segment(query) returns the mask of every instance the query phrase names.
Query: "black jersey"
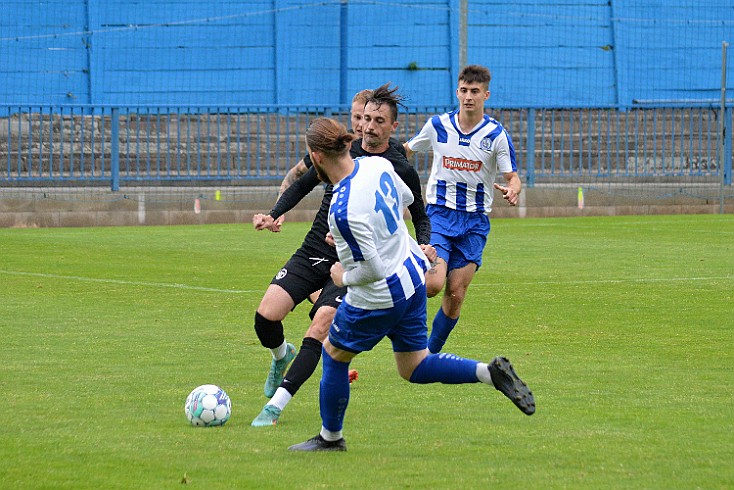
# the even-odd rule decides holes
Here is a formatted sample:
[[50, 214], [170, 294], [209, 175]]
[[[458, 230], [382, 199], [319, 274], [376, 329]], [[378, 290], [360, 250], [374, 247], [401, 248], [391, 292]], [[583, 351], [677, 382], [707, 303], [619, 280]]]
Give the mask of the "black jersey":
[[[387, 150], [381, 153], [369, 153], [361, 147], [362, 139], [353, 141], [350, 151], [352, 158], [363, 156], [380, 156], [390, 161], [393, 165], [397, 174], [409, 187], [413, 193], [414, 201], [408, 208], [415, 228], [416, 239], [419, 244], [430, 244], [431, 227], [430, 221], [426, 213], [422, 196], [420, 180], [416, 170], [407, 160], [403, 145], [392, 137]], [[312, 225], [300, 248], [308, 253], [319, 254], [333, 262], [338, 262], [337, 250], [325, 242], [325, 236], [329, 232], [328, 221], [328, 214], [333, 193], [333, 185], [329, 184], [324, 186], [324, 194], [318, 211], [313, 221]], [[309, 170], [284, 191], [269, 214], [276, 219], [294, 207], [317, 186], [321, 183], [309, 156], [305, 155], [303, 160]]]
[[[336, 248], [327, 244], [325, 240], [326, 235], [329, 231], [328, 214], [333, 192], [333, 185], [327, 183], [324, 187], [324, 194], [318, 211], [313, 221], [311, 228], [304, 239], [301, 248], [308, 253], [320, 255], [334, 263], [339, 261]], [[302, 158], [309, 170], [284, 191], [269, 214], [276, 219], [294, 207], [319, 184], [323, 184], [318, 177], [308, 154]]]
[[413, 203], [408, 207], [415, 230], [416, 241], [420, 244], [429, 244], [431, 235], [431, 226], [429, 217], [427, 216], [423, 199], [420, 179], [417, 172], [414, 167], [410, 164], [405, 155], [405, 150], [402, 144], [394, 138], [391, 138], [387, 150], [381, 153], [371, 153], [362, 148], [362, 139], [353, 141], [350, 151], [350, 155], [354, 158], [365, 156], [379, 156], [389, 160], [392, 164], [398, 176], [406, 183], [413, 193]]

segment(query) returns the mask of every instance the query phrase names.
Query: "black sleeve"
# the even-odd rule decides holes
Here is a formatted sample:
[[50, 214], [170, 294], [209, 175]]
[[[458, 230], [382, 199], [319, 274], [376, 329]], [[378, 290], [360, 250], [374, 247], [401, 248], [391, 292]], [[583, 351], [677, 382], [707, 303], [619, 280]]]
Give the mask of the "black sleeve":
[[408, 206], [415, 229], [416, 241], [420, 244], [430, 244], [431, 232], [431, 224], [426, 212], [422, 194], [421, 182], [417, 172], [414, 167], [406, 162], [406, 165], [395, 165], [396, 174], [406, 183], [413, 193], [414, 200], [412, 204]]
[[315, 169], [311, 166], [305, 174], [304, 174], [283, 192], [269, 214], [275, 220], [293, 208], [321, 182], [316, 173]]
[[395, 149], [407, 159], [407, 156], [405, 148], [401, 142], [392, 136], [389, 141], [389, 145]]

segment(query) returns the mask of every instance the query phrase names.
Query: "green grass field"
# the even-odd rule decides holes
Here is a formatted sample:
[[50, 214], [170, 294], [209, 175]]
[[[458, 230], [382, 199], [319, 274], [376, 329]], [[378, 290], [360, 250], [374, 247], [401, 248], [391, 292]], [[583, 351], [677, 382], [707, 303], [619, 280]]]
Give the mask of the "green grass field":
[[[621, 488], [734, 488], [734, 217], [730, 215], [677, 216], [494, 220], [484, 264], [471, 286], [460, 322], [445, 351], [483, 360], [506, 354], [535, 393], [538, 412], [529, 418], [487, 385], [413, 386], [398, 377], [388, 342], [354, 360], [361, 377], [354, 385], [344, 430], [349, 452], [336, 454], [297, 454], [286, 449], [319, 431], [318, 370], [285, 410], [278, 427], [254, 429], [249, 424], [265, 403], [261, 388], [269, 365], [269, 353], [259, 346], [252, 327], [253, 314], [270, 279], [300, 243], [308, 223], [287, 223], [281, 234], [257, 233], [246, 225], [0, 230], [0, 390], [3, 394], [0, 454], [0, 488], [25, 488], [189, 488]], [[203, 429], [189, 426], [182, 408], [190, 389], [202, 383], [217, 383], [231, 394], [233, 417], [224, 427]], [[303, 305], [285, 319], [287, 337], [299, 346], [309, 318]], [[429, 319], [440, 305], [436, 298], [429, 300]]]

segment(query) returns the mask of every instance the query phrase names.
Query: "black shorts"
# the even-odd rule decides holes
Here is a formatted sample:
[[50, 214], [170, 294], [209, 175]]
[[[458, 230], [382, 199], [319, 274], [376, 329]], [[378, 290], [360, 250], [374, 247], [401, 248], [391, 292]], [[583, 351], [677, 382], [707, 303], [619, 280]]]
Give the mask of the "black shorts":
[[330, 306], [336, 309], [341, 303], [347, 292], [347, 286], [339, 287], [335, 285], [331, 279], [329, 279], [309, 313], [310, 318], [313, 319], [317, 310], [322, 306]]
[[331, 258], [311, 253], [298, 249], [273, 279], [270, 283], [280, 286], [288, 293], [297, 306], [313, 293], [322, 289], [330, 282], [330, 269], [334, 262]]

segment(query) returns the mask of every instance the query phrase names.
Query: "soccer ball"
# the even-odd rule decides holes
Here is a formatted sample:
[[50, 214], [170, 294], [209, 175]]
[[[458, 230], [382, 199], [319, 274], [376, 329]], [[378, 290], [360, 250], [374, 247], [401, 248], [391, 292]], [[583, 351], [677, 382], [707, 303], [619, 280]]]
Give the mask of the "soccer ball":
[[192, 425], [197, 426], [207, 427], [224, 425], [230, 417], [231, 413], [231, 402], [227, 393], [216, 385], [207, 384], [199, 386], [192, 391], [188, 396], [185, 403], [185, 413], [187, 418]]

